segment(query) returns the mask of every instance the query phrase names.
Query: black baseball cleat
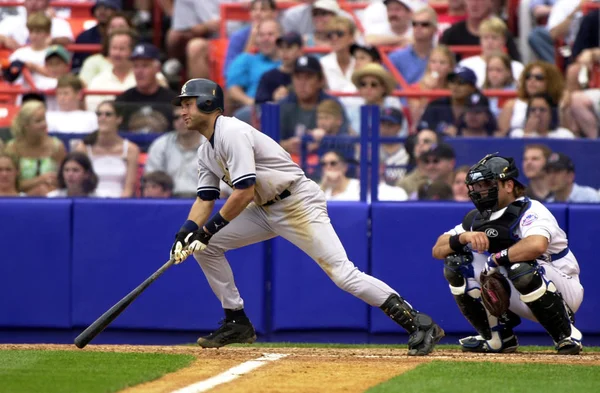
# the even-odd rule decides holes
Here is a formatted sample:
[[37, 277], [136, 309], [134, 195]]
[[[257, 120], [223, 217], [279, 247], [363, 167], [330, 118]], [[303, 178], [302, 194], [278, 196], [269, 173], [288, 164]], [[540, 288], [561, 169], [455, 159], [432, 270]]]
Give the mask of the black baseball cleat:
[[445, 335], [444, 330], [438, 325], [427, 315], [420, 313], [414, 319], [417, 330], [412, 333], [409, 337], [408, 344], [409, 349], [408, 354], [410, 356], [425, 356], [432, 352], [435, 346]]
[[222, 326], [207, 336], [201, 337], [197, 340], [198, 345], [204, 348], [219, 348], [226, 345], [237, 343], [251, 344], [255, 342], [257, 338], [254, 327], [248, 319], [229, 320], [225, 319], [220, 322]]
[[514, 353], [518, 348], [519, 344], [517, 338], [512, 329], [506, 329], [501, 332], [500, 337], [502, 341], [500, 348], [493, 348], [490, 344], [491, 340], [487, 340], [481, 336], [470, 336], [459, 340], [463, 352], [486, 353]]

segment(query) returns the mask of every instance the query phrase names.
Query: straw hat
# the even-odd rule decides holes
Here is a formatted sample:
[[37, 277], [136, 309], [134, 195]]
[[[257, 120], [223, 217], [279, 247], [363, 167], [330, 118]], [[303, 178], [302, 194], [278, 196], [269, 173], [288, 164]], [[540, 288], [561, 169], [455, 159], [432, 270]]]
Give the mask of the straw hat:
[[370, 63], [355, 71], [352, 75], [352, 81], [358, 89], [361, 79], [365, 76], [374, 76], [382, 81], [386, 90], [386, 95], [389, 95], [395, 88], [397, 84], [393, 76], [381, 65], [377, 63]]

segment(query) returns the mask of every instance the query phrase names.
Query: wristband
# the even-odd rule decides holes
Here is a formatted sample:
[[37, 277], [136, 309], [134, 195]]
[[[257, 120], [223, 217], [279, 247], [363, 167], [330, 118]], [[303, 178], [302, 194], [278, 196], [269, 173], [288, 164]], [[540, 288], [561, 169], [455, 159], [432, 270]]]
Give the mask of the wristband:
[[456, 235], [450, 236], [449, 241], [449, 245], [451, 249], [455, 252], [459, 253], [463, 251], [465, 245], [462, 244], [459, 239], [460, 234]]
[[205, 227], [209, 234], [213, 235], [215, 234], [221, 229], [229, 223], [230, 222], [226, 220], [221, 216], [220, 212], [217, 212], [205, 225]]
[[509, 258], [508, 255], [508, 249], [505, 249], [501, 251], [495, 254], [494, 253], [494, 258], [497, 265], [500, 266], [507, 266], [511, 263]]
[[182, 226], [180, 229], [180, 232], [193, 232], [197, 230], [198, 230], [199, 226], [193, 221], [191, 220], [187, 220]]

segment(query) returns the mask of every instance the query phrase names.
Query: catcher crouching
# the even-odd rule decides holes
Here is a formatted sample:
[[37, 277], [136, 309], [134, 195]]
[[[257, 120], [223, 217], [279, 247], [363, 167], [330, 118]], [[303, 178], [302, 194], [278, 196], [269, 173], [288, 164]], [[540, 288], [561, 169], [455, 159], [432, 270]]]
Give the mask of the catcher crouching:
[[444, 273], [459, 309], [478, 334], [459, 340], [464, 352], [515, 352], [518, 347], [518, 340], [513, 330], [521, 321], [520, 316], [540, 323], [552, 338], [559, 354], [579, 354], [582, 349], [582, 334], [574, 325], [574, 314], [582, 303], [584, 290], [579, 280], [579, 265], [574, 255], [569, 249], [566, 235], [548, 209], [537, 201], [525, 198], [525, 188], [518, 180], [519, 172], [512, 158], [499, 157], [497, 153], [488, 155], [471, 168], [466, 179], [469, 195], [476, 208], [465, 216], [462, 223], [439, 237], [432, 251], [435, 258], [444, 260]]

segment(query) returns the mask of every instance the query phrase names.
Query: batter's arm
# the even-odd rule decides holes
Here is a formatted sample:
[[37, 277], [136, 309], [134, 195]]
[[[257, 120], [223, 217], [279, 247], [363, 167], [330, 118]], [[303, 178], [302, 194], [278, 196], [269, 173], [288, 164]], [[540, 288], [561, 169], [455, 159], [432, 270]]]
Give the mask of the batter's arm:
[[256, 186], [252, 185], [246, 188], [235, 188], [233, 192], [229, 197], [223, 207], [220, 211], [222, 217], [229, 222], [235, 218], [247, 207], [249, 203], [253, 201], [254, 197], [254, 190]]
[[189, 212], [188, 219], [189, 220], [193, 221], [199, 226], [207, 221], [213, 209], [215, 201], [213, 200], [204, 200], [198, 197], [197, 197]]

